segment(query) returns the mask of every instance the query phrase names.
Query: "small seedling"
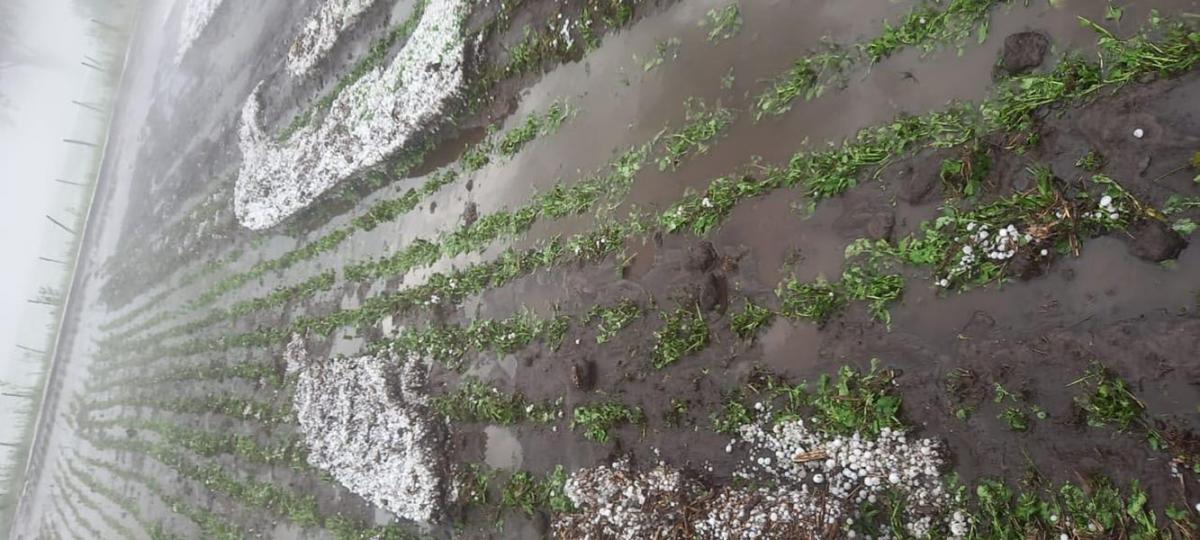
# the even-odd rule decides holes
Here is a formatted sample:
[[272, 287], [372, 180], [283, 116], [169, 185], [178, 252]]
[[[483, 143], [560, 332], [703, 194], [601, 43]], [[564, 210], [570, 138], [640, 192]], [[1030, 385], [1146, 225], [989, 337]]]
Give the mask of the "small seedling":
[[676, 398], [671, 398], [670, 403], [670, 408], [663, 413], [663, 419], [666, 424], [674, 428], [678, 428], [682, 426], [685, 419], [686, 419], [689, 408], [687, 402]]
[[1105, 166], [1106, 162], [1103, 156], [1095, 150], [1091, 149], [1077, 160], [1075, 166], [1087, 172], [1093, 173], [1097, 173]]
[[1014, 431], [1021, 432], [1026, 432], [1029, 428], [1029, 418], [1025, 411], [1017, 407], [1007, 407], [997, 418], [1004, 420], [1007, 425]]
[[649, 59], [644, 62], [642, 67], [645, 72], [649, 72], [662, 64], [667, 60], [672, 60], [676, 58], [681, 44], [681, 40], [675, 37], [660, 41], [656, 45], [656, 56]]

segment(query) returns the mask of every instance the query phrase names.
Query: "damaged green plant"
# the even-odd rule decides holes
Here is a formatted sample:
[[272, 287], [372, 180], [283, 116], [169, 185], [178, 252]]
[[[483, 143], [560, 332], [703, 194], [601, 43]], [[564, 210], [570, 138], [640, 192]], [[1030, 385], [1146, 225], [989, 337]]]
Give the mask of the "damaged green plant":
[[714, 43], [732, 38], [741, 31], [743, 24], [742, 16], [738, 4], [734, 3], [726, 6], [709, 10], [705, 20], [701, 24], [709, 27], [708, 40]]
[[656, 369], [662, 369], [674, 363], [685, 356], [699, 351], [707, 347], [710, 337], [709, 328], [697, 303], [689, 307], [679, 307], [673, 311], [660, 314], [665, 326], [654, 333], [655, 343], [652, 352], [651, 364]]

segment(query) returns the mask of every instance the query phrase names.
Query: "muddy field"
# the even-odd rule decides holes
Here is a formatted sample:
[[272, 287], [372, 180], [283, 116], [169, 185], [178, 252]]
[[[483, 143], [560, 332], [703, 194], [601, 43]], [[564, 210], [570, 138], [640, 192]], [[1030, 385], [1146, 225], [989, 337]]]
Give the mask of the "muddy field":
[[[1200, 206], [1200, 2], [1163, 0], [1133, 4], [980, 0], [876, 2], [625, 0], [220, 2], [190, 47], [171, 36], [208, 2], [181, 0], [148, 7], [134, 46], [140, 46], [113, 131], [102, 225], [83, 294], [94, 308], [81, 313], [35, 479], [23, 497], [13, 538], [1193, 538], [1200, 534], [1200, 252], [1190, 245]], [[264, 131], [256, 143], [308, 163], [281, 177], [247, 165], [247, 118]], [[417, 114], [425, 76], [449, 79], [461, 52], [462, 84], [432, 115]], [[266, 229], [240, 209], [289, 192], [310, 203]], [[350, 155], [359, 166], [328, 188], [304, 175]], [[418, 47], [446, 28], [459, 28], [434, 60]], [[367, 84], [389, 72], [412, 84]], [[380, 142], [379, 124], [409, 138]], [[245, 189], [255, 174], [283, 184]], [[375, 156], [362, 142], [399, 149]], [[315, 139], [328, 154], [302, 154]]]

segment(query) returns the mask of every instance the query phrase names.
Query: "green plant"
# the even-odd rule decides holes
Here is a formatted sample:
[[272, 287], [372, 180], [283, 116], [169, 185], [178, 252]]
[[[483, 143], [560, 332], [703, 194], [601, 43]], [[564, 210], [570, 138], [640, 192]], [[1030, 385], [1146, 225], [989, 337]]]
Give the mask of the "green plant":
[[939, 44], [950, 43], [960, 44], [977, 31], [979, 43], [987, 38], [989, 13], [994, 6], [1006, 3], [1006, 0], [951, 0], [942, 10], [938, 4], [926, 3], [912, 9], [896, 27], [885, 23], [885, 32], [861, 47], [871, 63], [876, 63], [906, 46], [915, 46], [925, 51], [930, 51]]
[[483, 506], [488, 504], [489, 490], [490, 484], [496, 473], [485, 465], [474, 463], [466, 463], [457, 466], [454, 476], [454, 484], [457, 496], [455, 500], [466, 506]]
[[676, 398], [671, 398], [670, 403], [670, 407], [663, 414], [663, 421], [669, 426], [676, 428], [680, 428], [687, 417], [689, 408], [686, 401]]
[[643, 312], [641, 306], [631, 299], [623, 299], [615, 305], [610, 307], [595, 306], [587, 315], [587, 322], [594, 320], [599, 320], [596, 342], [602, 344], [611, 340], [622, 330], [643, 316]]
[[848, 300], [844, 292], [837, 284], [829, 282], [821, 277], [810, 283], [801, 283], [794, 278], [790, 278], [781, 283], [776, 293], [780, 299], [780, 313], [787, 318], [795, 319], [799, 318], [808, 319], [820, 325], [824, 325], [828, 321], [847, 304]]
[[743, 21], [738, 4], [734, 3], [720, 8], [714, 8], [708, 11], [706, 21], [707, 25], [710, 29], [707, 37], [710, 42], [719, 42], [736, 36], [741, 30]]
[[735, 334], [740, 338], [746, 340], [752, 339], [771, 321], [774, 316], [773, 312], [752, 302], [747, 301], [746, 306], [740, 311], [733, 314], [731, 318], [731, 326]]
[[660, 314], [665, 326], [654, 333], [655, 343], [652, 353], [652, 364], [655, 369], [662, 369], [674, 363], [683, 357], [701, 350], [707, 346], [710, 338], [709, 328], [698, 305], [689, 308], [679, 307], [673, 311]]
[[528, 471], [520, 471], [513, 474], [509, 479], [501, 493], [501, 507], [519, 509], [528, 515], [532, 515], [539, 510], [545, 510], [552, 513], [569, 512], [574, 510], [574, 506], [563, 491], [567, 478], [565, 470], [559, 465], [540, 482]]
[[947, 159], [942, 162], [940, 170], [940, 179], [948, 191], [964, 197], [974, 197], [981, 194], [983, 189], [983, 182], [991, 170], [991, 158], [984, 144], [977, 140], [966, 146], [960, 159]]
[[467, 379], [459, 384], [458, 388], [452, 393], [437, 396], [433, 398], [432, 405], [440, 414], [457, 423], [480, 422], [504, 425], [511, 425], [527, 420], [539, 423], [549, 423], [557, 419], [561, 410], [561, 400], [553, 403], [535, 403], [527, 401], [520, 393], [506, 394], [475, 379]]
[[730, 109], [724, 108], [718, 103], [710, 108], [701, 101], [690, 97], [685, 103], [686, 111], [686, 124], [680, 129], [662, 136], [664, 155], [657, 162], [660, 170], [675, 170], [684, 159], [692, 155], [706, 153], [712, 143], [734, 120], [734, 112]]
[[672, 60], [677, 58], [679, 49], [682, 42], [679, 38], [672, 37], [656, 43], [656, 55], [643, 62], [643, 71], [648, 72], [663, 64], [667, 60]]
[[1096, 173], [1100, 171], [1106, 164], [1105, 158], [1098, 152], [1094, 149], [1090, 149], [1087, 153], [1082, 156], [1076, 161], [1075, 166], [1087, 172]]
[[631, 407], [619, 402], [614, 401], [578, 406], [574, 410], [570, 429], [583, 428], [585, 437], [596, 442], [603, 443], [609, 441], [610, 431], [615, 427], [628, 423], [639, 425], [645, 423], [645, 416], [643, 410], [639, 407]]
[[1116, 426], [1119, 431], [1126, 431], [1136, 424], [1146, 426], [1143, 418], [1144, 404], [1133, 395], [1125, 381], [1098, 362], [1094, 362], [1089, 368], [1085, 376], [1075, 381], [1070, 385], [1083, 384], [1090, 389], [1089, 393], [1076, 397], [1076, 403], [1087, 415], [1088, 424], [1094, 427]]

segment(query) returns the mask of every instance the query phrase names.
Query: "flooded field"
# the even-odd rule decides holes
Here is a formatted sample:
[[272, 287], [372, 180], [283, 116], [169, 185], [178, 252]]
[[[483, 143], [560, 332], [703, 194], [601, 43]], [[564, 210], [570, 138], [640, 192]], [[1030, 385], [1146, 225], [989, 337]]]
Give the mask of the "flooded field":
[[1122, 4], [1080, 1], [531, 0], [146, 0], [133, 41], [73, 302], [39, 430], [12, 538], [1196, 538], [1200, 532], [1200, 252], [1190, 246], [1200, 204], [1200, 1], [1161, 0]]

